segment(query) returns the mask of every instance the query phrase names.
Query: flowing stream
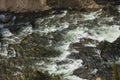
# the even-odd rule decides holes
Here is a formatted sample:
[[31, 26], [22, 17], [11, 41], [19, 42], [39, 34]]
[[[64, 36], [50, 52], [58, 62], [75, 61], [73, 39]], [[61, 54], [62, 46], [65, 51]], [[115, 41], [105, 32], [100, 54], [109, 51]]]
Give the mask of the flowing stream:
[[[120, 36], [120, 20], [115, 18], [117, 17], [113, 15], [101, 17], [100, 15], [102, 14], [102, 10], [99, 10], [95, 12], [86, 13], [88, 12], [79, 13], [81, 12], [70, 13], [67, 11], [63, 11], [62, 14], [56, 14], [40, 18], [37, 19], [35, 23], [37, 28], [33, 29], [32, 26], [27, 24], [27, 27], [21, 26], [21, 28], [22, 28], [18, 34], [10, 32], [7, 28], [5, 28], [1, 27], [1, 33], [4, 38], [1, 40], [3, 41], [0, 45], [1, 46], [0, 53], [3, 56], [5, 56], [9, 58], [12, 57], [16, 57], [17, 53], [18, 54], [15, 50], [13, 46], [11, 49], [11, 53], [7, 50], [9, 45], [9, 44], [13, 44], [17, 45], [28, 35], [35, 33], [39, 34], [39, 35], [47, 38], [46, 43], [48, 44], [46, 45], [42, 45], [45, 47], [51, 47], [62, 54], [58, 55], [60, 56], [52, 57], [43, 57], [42, 56], [43, 60], [37, 61], [32, 64], [32, 65], [37, 67], [40, 70], [47, 71], [51, 74], [59, 74], [63, 75], [63, 80], [90, 80], [85, 78], [84, 79], [77, 76], [73, 74], [74, 71], [79, 68], [84, 66], [83, 65], [84, 61], [81, 59], [76, 59], [68, 57], [70, 55], [73, 53], [79, 54], [78, 53], [80, 52], [72, 48], [70, 48], [70, 45], [76, 43], [81, 42], [81, 39], [86, 38], [94, 40], [95, 40], [99, 43], [88, 43], [84, 44], [84, 46], [88, 46], [92, 48], [96, 47], [100, 42], [105, 41], [112, 43], [113, 42]], [[99, 53], [100, 55], [100, 50], [96, 51], [97, 56]], [[95, 68], [93, 72], [97, 72], [97, 68], [96, 70]]]

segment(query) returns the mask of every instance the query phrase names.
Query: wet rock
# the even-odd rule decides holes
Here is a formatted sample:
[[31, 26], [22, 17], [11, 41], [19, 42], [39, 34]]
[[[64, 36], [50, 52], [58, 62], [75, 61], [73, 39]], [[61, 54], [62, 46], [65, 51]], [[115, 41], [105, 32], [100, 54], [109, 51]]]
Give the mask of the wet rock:
[[[83, 66], [75, 70], [73, 74], [78, 76], [82, 78], [86, 78], [90, 80], [94, 80], [98, 77], [101, 77], [102, 80], [110, 80], [112, 75], [112, 67], [110, 63], [112, 63], [114, 61], [118, 60], [118, 59], [120, 56], [120, 38], [117, 39], [117, 40], [112, 43], [106, 42], [108, 41], [98, 42], [97, 41], [90, 39], [81, 39], [80, 42], [71, 44], [70, 47], [71, 48], [76, 50], [80, 52], [76, 53], [75, 52], [68, 56], [69, 57], [75, 59], [82, 59], [83, 61]], [[97, 46], [87, 45], [91, 43], [96, 45]]]
[[36, 13], [34, 12], [27, 12], [25, 13], [19, 13], [13, 14], [17, 17], [16, 18], [14, 22], [16, 24], [20, 24], [20, 23], [24, 24], [25, 23], [30, 23], [34, 28], [35, 26], [35, 24], [34, 24], [36, 20], [36, 18], [43, 16], [41, 13], [41, 12]]
[[110, 70], [112, 70], [111, 66], [105, 65], [105, 64], [98, 67], [100, 68], [92, 68], [92, 66], [90, 67], [91, 66], [86, 66], [76, 69], [73, 74], [78, 76], [82, 78], [85, 78], [86, 80], [86, 78], [90, 80], [94, 80], [98, 77], [101, 77], [102, 80], [110, 80], [111, 79], [112, 71]]
[[2, 13], [4, 14], [0, 14], [0, 23], [8, 23], [15, 20], [15, 16], [11, 15], [13, 14], [5, 13], [6, 14]]
[[[78, 9], [79, 10], [84, 9], [88, 9], [97, 10], [103, 7], [99, 5], [98, 5], [93, 1], [95, 0], [77, 0], [71, 1], [73, 0], [69, 1], [71, 0], [49, 0], [48, 3], [49, 4], [54, 8], [58, 8], [63, 9], [61, 8], [66, 9]], [[74, 4], [73, 5], [73, 3], [74, 3]]]
[[93, 69], [89, 68], [85, 67], [87, 68], [82, 68], [84, 67], [80, 68], [76, 70], [75, 70], [73, 74], [85, 79], [94, 80], [95, 80], [95, 76], [96, 75], [92, 74]]
[[105, 64], [101, 65], [98, 69], [98, 70], [96, 74], [99, 78], [100, 76], [102, 80], [111, 80], [112, 74], [112, 69], [111, 65], [107, 64]]
[[99, 4], [103, 5], [110, 4], [119, 5], [120, 4], [120, 0], [95, 0], [96, 3]]
[[62, 60], [64, 61], [60, 61], [55, 64], [60, 65], [62, 65], [66, 64], [70, 62], [69, 60], [64, 60], [66, 61]]
[[52, 38], [50, 39], [53, 41], [53, 45], [54, 44], [59, 41], [64, 39], [62, 37], [62, 32], [58, 31], [54, 31], [56, 32], [50, 33], [52, 34]]
[[17, 23], [19, 24], [10, 25], [5, 28], [8, 28], [10, 31], [11, 32], [14, 34], [20, 34], [18, 33], [22, 32], [22, 30], [23, 30], [27, 27], [32, 27], [32, 25], [28, 23]]
[[16, 45], [12, 44], [14, 45], [10, 45], [8, 46], [14, 48], [18, 55], [20, 56], [35, 57], [40, 57], [38, 58], [43, 57], [51, 57], [55, 56], [60, 55], [60, 52], [55, 50], [51, 47], [47, 47], [47, 45], [50, 43], [48, 42], [46, 37], [43, 37], [36, 33], [32, 33], [32, 34], [23, 39], [21, 43], [18, 45]]
[[[98, 77], [100, 77], [104, 80], [104, 79], [106, 80], [110, 80], [111, 73], [112, 69], [111, 70], [111, 65], [109, 64], [104, 63], [105, 60], [103, 58], [102, 56], [101, 58], [100, 51], [104, 50], [104, 47], [105, 46], [100, 46], [103, 47], [102, 49], [99, 49], [98, 46], [100, 43], [98, 41], [94, 40], [87, 38], [89, 39], [84, 38], [79, 41], [81, 42], [71, 44], [70, 46], [71, 48], [76, 50], [80, 52], [76, 53], [73, 53], [67, 57], [70, 57], [68, 58], [78, 59], [82, 59], [83, 61], [83, 67], [81, 67], [75, 70], [73, 74], [78, 76], [82, 78], [83, 78], [87, 79], [86, 78], [90, 80], [94, 80]], [[110, 57], [108, 53], [108, 56], [105, 57], [108, 58]], [[106, 74], [107, 75], [102, 75], [102, 74]], [[91, 44], [93, 45], [90, 45]]]
[[[93, 47], [83, 47], [83, 48], [79, 48], [79, 53], [72, 53], [70, 57], [75, 59], [81, 59], [85, 62], [84, 64], [88, 64], [94, 67], [98, 66], [96, 65], [97, 62], [101, 62], [99, 55], [97, 55], [96, 51], [97, 49], [94, 48]], [[92, 62], [93, 64], [91, 64]], [[77, 48], [78, 49], [78, 48]], [[78, 51], [78, 50], [77, 51]]]
[[101, 57], [102, 57], [104, 61], [111, 61], [118, 60], [118, 59], [120, 56], [120, 46], [119, 48], [120, 44], [120, 38], [117, 39], [117, 40], [112, 43], [106, 42], [106, 41], [99, 43], [101, 44], [97, 47], [101, 50]]

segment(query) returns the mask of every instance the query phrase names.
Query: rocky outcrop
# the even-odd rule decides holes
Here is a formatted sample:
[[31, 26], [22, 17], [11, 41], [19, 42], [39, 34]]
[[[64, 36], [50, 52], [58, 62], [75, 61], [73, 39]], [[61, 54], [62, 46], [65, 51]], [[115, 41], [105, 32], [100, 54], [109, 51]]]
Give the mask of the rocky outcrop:
[[0, 11], [10, 11], [21, 12], [25, 12], [28, 11], [26, 12], [36, 11], [34, 12], [39, 11], [43, 11], [49, 9], [49, 8], [46, 4], [46, 0], [0, 0]]
[[96, 3], [99, 4], [103, 5], [110, 4], [116, 5], [120, 5], [120, 0], [95, 0]]
[[49, 0], [48, 3], [50, 5], [54, 8], [58, 8], [69, 9], [79, 9], [77, 10], [86, 9], [90, 9], [94, 10], [102, 8], [102, 6], [97, 4], [96, 4], [94, 0]]
[[[64, 9], [70, 9], [85, 10], [97, 10], [103, 8], [104, 5], [109, 4], [120, 4], [120, 0], [0, 0], [0, 11], [7, 11], [22, 12], [31, 12], [35, 11], [33, 12], [42, 11], [48, 10], [51, 8], [49, 7], [54, 8], [55, 8], [59, 9], [57, 8]], [[50, 7], [46, 6], [49, 5]]]

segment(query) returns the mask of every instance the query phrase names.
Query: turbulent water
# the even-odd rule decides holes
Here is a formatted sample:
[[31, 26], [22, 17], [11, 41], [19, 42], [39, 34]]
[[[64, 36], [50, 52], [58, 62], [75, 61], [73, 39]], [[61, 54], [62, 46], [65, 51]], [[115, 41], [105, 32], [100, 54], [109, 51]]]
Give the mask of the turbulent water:
[[[47, 45], [44, 45], [44, 47], [51, 47], [60, 52], [61, 53], [59, 56], [55, 57], [45, 57], [43, 60], [35, 62], [33, 65], [34, 66], [38, 66], [36, 67], [40, 70], [48, 71], [51, 74], [62, 74], [63, 76], [63, 80], [88, 80], [79, 77], [75, 75], [73, 75], [73, 72], [77, 69], [81, 67], [83, 67], [83, 62], [85, 62], [81, 59], [76, 59], [68, 57], [70, 55], [73, 53], [78, 53], [80, 52], [72, 48], [70, 48], [70, 45], [81, 41], [82, 38], [90, 39], [98, 41], [98, 43], [87, 43], [83, 45], [86, 46], [93, 48], [97, 46], [99, 42], [106, 41], [111, 43], [114, 42], [120, 35], [120, 31], [119, 18], [117, 21], [116, 16], [112, 15], [107, 15], [103, 17], [99, 16], [102, 14], [102, 10], [98, 10], [100, 11], [93, 12], [87, 13], [89, 12], [80, 13], [78, 12], [74, 13], [70, 13], [67, 11], [63, 11], [63, 13], [61, 14], [56, 14], [45, 17], [40, 18], [36, 20], [36, 28], [34, 29], [33, 30], [31, 25], [29, 25], [26, 27], [22, 26], [22, 28], [21, 32], [17, 34], [15, 33], [10, 32], [7, 28], [3, 28], [1, 29], [1, 33], [4, 38], [2, 39], [3, 43], [0, 44], [1, 46], [1, 50], [0, 54], [9, 58], [10, 57], [16, 57], [17, 52], [13, 49], [15, 48], [11, 48], [11, 54], [8, 54], [8, 53], [7, 49], [9, 44], [15, 44], [15, 45], [19, 44], [22, 40], [24, 38], [28, 35], [34, 33], [39, 33], [40, 37], [41, 36], [47, 37]], [[96, 53], [97, 55], [99, 54], [100, 56], [100, 52], [99, 49]], [[93, 69], [95, 70], [93, 72], [97, 73], [97, 69]]]

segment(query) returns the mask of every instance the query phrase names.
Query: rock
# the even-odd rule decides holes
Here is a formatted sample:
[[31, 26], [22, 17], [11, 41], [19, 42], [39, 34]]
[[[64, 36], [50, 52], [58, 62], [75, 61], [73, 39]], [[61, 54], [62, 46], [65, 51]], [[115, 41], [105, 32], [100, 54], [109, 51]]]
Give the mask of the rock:
[[14, 20], [15, 18], [15, 17], [11, 15], [13, 14], [6, 13], [4, 14], [0, 14], [0, 23], [8, 23]]
[[[107, 64], [103, 62], [105, 61], [99, 54], [101, 53], [98, 51], [103, 51], [104, 49], [104, 47], [102, 44], [101, 48], [102, 46], [103, 48], [100, 49], [98, 46], [100, 43], [98, 41], [94, 40], [88, 38], [88, 39], [86, 38], [84, 38], [79, 41], [81, 42], [71, 44], [70, 47], [70, 48], [74, 49], [78, 51], [78, 53], [73, 52], [72, 54], [67, 57], [75, 59], [79, 59], [83, 60], [83, 66], [75, 70], [73, 74], [79, 76], [79, 77], [91, 80], [94, 80], [98, 77], [100, 77], [104, 80], [104, 79], [106, 80], [110, 80], [111, 73], [112, 69], [110, 64]], [[107, 57], [106, 55], [107, 60], [109, 57], [110, 56], [111, 56], [109, 53]], [[91, 44], [93, 45], [90, 45]]]
[[34, 11], [35, 12], [48, 10], [49, 8], [46, 3], [46, 0], [0, 0], [0, 11], [8, 11], [21, 12], [33, 12]]
[[18, 34], [24, 30], [25, 28], [30, 26], [31, 28], [32, 26], [32, 25], [28, 23], [21, 23], [19, 24], [15, 24], [11, 26], [6, 26], [6, 29], [7, 27], [10, 31], [11, 32], [14, 34]]
[[[91, 80], [100, 79], [97, 77], [99, 77], [103, 80], [110, 80], [112, 75], [112, 67], [110, 63], [112, 63], [115, 59], [115, 61], [119, 59], [120, 55], [120, 38], [119, 38], [115, 41], [112, 43], [106, 42], [108, 41], [98, 42], [94, 40], [84, 38], [79, 41], [81, 42], [74, 43], [70, 45], [70, 48], [74, 49], [78, 51], [77, 53], [73, 52], [71, 55], [67, 56], [74, 59], [82, 59], [83, 61], [83, 66], [77, 69], [73, 72], [73, 74], [79, 76], [79, 77]], [[86, 44], [93, 44], [93, 45], [95, 44], [96, 46], [90, 46]]]
[[99, 77], [97, 77], [96, 80], [103, 80]]
[[[48, 10], [52, 8], [61, 9], [70, 9], [85, 10], [97, 10], [102, 8], [106, 5], [109, 4], [116, 5], [120, 4], [120, 1], [118, 0], [0, 0], [0, 11], [7, 11], [22, 12], [35, 12]], [[51, 8], [49, 7], [50, 5], [51, 7]]]
[[[67, 9], [78, 9], [76, 10], [87, 9], [97, 10], [101, 8], [103, 7], [101, 6], [97, 4], [96, 4], [94, 0], [56, 0], [52, 1], [54, 0], [49, 0], [48, 3], [50, 5], [54, 8]], [[73, 5], [73, 3], [74, 3], [74, 4]]]
[[120, 46], [119, 48], [120, 44], [120, 38], [117, 39], [117, 40], [112, 43], [106, 42], [106, 41], [99, 43], [101, 44], [97, 47], [101, 50], [101, 56], [104, 61], [109, 62], [107, 61], [112, 61], [117, 60], [120, 56]]
[[10, 44], [12, 45], [9, 45], [9, 49], [10, 47], [15, 49], [16, 53], [21, 56], [23, 56], [23, 55], [27, 57], [40, 57], [38, 58], [43, 57], [53, 57], [57, 56], [61, 54], [60, 52], [51, 47], [47, 47], [47, 46], [49, 43], [47, 37], [40, 36], [40, 34], [36, 33], [31, 33], [33, 34], [29, 35], [22, 40], [20, 44], [16, 45], [12, 44], [14, 45]]
[[112, 69], [111, 66], [105, 65], [105, 64], [98, 67], [99, 68], [94, 68], [91, 66], [92, 67], [88, 66], [84, 66], [79, 68], [75, 70], [73, 74], [78, 76], [82, 78], [84, 78], [90, 80], [94, 80], [98, 77], [101, 77], [102, 80], [110, 80], [111, 78], [112, 73]]
[[119, 5], [120, 4], [120, 0], [95, 0], [96, 3], [99, 4], [103, 5], [110, 4]]
[[62, 8], [67, 9], [77, 9], [79, 10], [84, 9], [88, 9], [97, 10], [103, 7], [99, 5], [97, 4], [96, 4], [94, 0], [47, 0], [47, 1], [46, 3], [46, 0], [0, 0], [0, 11], [7, 11], [22, 12], [31, 12], [35, 11], [35, 12], [48, 10], [51, 8], [47, 6], [47, 3], [53, 8], [57, 8], [64, 9]]

